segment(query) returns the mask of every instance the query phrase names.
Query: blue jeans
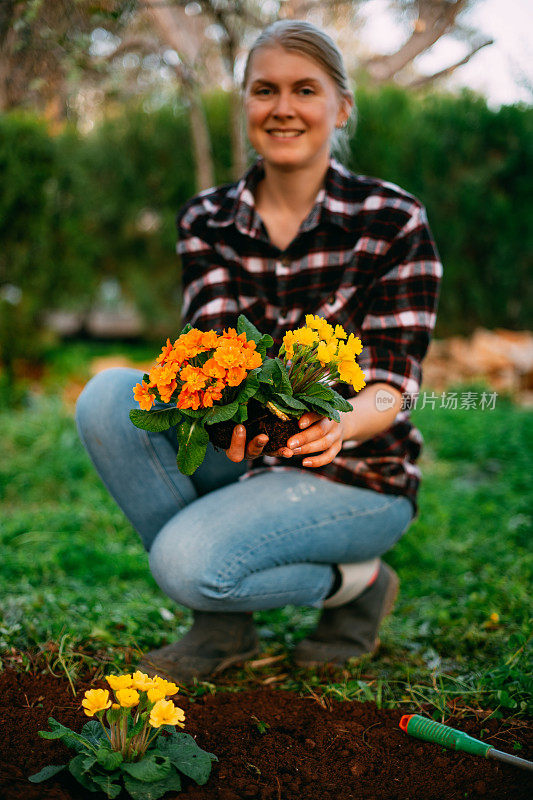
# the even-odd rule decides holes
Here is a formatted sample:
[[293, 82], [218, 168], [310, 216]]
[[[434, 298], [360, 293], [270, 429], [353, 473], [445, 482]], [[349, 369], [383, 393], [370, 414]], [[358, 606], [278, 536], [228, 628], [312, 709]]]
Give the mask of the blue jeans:
[[249, 462], [232, 463], [223, 451], [217, 451], [209, 444], [204, 464], [190, 477], [180, 474], [176, 464], [177, 441], [174, 429], [157, 435], [137, 429], [128, 418], [129, 409], [135, 407], [131, 387], [142, 378], [141, 371], [114, 367], [96, 375], [87, 385], [78, 400], [76, 416], [80, 437], [105, 485], [139, 535], [148, 554], [151, 573], [163, 592], [180, 604], [197, 610], [237, 612], [276, 608], [289, 604], [320, 607], [335, 581], [333, 564], [368, 560], [389, 551], [407, 529], [414, 515], [412, 502], [404, 496], [390, 495], [325, 479], [304, 468], [262, 472], [240, 482], [239, 478], [250, 466]]

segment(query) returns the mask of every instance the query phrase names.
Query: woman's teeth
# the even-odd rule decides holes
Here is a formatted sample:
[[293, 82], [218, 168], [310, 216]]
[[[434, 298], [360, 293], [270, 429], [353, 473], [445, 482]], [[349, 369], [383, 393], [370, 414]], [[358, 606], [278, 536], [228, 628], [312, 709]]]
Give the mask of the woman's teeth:
[[275, 130], [271, 130], [267, 132], [271, 133], [270, 134], [280, 138], [294, 138], [301, 135], [302, 131], [287, 131]]

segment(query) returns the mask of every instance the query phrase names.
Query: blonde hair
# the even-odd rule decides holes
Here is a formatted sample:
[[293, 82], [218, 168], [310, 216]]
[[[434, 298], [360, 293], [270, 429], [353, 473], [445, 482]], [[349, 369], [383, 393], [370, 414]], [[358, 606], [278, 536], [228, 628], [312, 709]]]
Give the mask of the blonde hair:
[[[338, 48], [329, 35], [305, 20], [277, 20], [262, 31], [249, 50], [244, 70], [242, 90], [245, 91], [249, 80], [253, 55], [263, 47], [280, 46], [286, 50], [302, 54], [316, 62], [333, 81], [341, 98], [349, 97], [353, 99], [353, 94], [342, 56]], [[332, 152], [344, 158], [349, 156], [349, 140], [355, 129], [356, 121], [356, 109], [354, 105], [345, 127], [334, 132], [332, 139]]]

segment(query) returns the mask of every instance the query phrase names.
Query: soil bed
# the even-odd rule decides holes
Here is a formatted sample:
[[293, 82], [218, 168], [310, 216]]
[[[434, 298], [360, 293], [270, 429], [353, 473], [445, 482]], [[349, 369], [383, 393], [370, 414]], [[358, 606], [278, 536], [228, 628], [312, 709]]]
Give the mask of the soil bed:
[[[192, 800], [256, 798], [260, 800], [405, 800], [455, 800], [459, 798], [510, 798], [524, 800], [531, 797], [531, 773], [503, 764], [452, 751], [408, 737], [397, 726], [403, 711], [378, 710], [373, 703], [342, 702], [329, 699], [323, 701], [269, 688], [237, 692], [220, 691], [190, 700], [180, 693], [175, 700], [186, 711], [186, 731], [195, 737], [201, 747], [217, 755], [208, 784], [202, 788], [184, 778], [182, 793], [166, 793], [165, 800], [187, 796]], [[49, 716], [78, 731], [87, 720], [80, 706], [86, 688], [106, 688], [106, 683], [78, 681], [75, 698], [67, 680], [47, 675], [36, 677], [7, 668], [0, 676], [0, 717], [2, 728], [2, 745], [0, 757], [0, 797], [4, 800], [68, 800], [106, 797], [85, 791], [67, 772], [36, 786], [26, 779], [46, 765], [66, 763], [74, 754], [60, 742], [39, 738], [36, 731], [48, 729], [47, 720]], [[488, 712], [480, 712], [477, 718], [446, 720], [470, 734], [493, 744], [496, 748], [531, 759], [533, 754], [533, 725], [529, 721], [486, 719]], [[261, 721], [269, 726], [263, 734], [259, 731]]]

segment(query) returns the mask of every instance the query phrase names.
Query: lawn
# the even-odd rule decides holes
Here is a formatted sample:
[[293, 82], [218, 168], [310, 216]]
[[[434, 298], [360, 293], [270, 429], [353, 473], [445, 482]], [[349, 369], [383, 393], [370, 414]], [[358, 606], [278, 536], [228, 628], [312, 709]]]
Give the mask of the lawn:
[[[294, 669], [290, 662], [290, 647], [309, 632], [319, 613], [315, 609], [291, 606], [255, 614], [266, 656], [275, 657], [269, 664], [235, 669], [222, 682], [224, 688], [251, 688], [265, 681], [280, 688], [331, 695], [335, 699], [375, 700], [379, 708], [429, 708], [439, 720], [451, 710], [468, 715], [472, 709], [490, 709], [495, 716], [531, 715], [531, 672], [529, 587], [531, 578], [531, 475], [533, 471], [533, 411], [515, 406], [509, 398], [498, 397], [494, 410], [418, 408], [411, 413], [426, 442], [420, 465], [424, 478], [420, 494], [420, 517], [386, 559], [400, 573], [401, 592], [394, 614], [383, 624], [380, 653], [331, 677], [325, 672]], [[78, 439], [71, 408], [62, 401], [62, 386], [68, 375], [82, 381], [88, 376], [81, 365], [95, 349], [77, 346], [52, 355], [52, 367], [39, 392], [30, 393], [21, 407], [0, 410], [4, 450], [0, 465], [0, 494], [3, 506], [0, 531], [3, 556], [0, 565], [0, 666], [17, 665], [21, 669], [43, 668], [74, 681], [96, 666], [101, 674], [130, 667], [139, 652], [170, 642], [187, 629], [191, 613], [162, 594], [148, 570], [147, 557], [134, 531], [102, 487]], [[204, 681], [191, 688], [192, 693], [216, 692], [214, 684]], [[138, 359], [149, 359], [152, 349], [137, 350]], [[459, 388], [481, 390], [479, 385]]]

